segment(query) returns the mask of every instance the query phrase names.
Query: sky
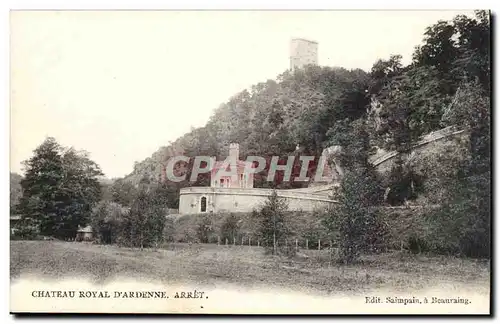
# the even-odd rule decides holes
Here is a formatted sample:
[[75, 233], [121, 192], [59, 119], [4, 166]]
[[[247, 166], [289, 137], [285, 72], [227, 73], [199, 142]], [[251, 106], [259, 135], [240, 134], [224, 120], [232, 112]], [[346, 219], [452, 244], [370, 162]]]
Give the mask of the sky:
[[275, 78], [289, 67], [290, 39], [299, 37], [318, 41], [319, 65], [369, 70], [377, 59], [387, 58], [392, 54], [402, 54], [404, 64], [409, 62], [415, 46], [422, 43], [424, 29], [440, 20], [449, 20], [458, 14], [473, 14], [468, 11], [164, 11], [15, 11], [10, 13], [10, 96], [11, 139], [10, 144], [10, 170], [23, 174], [22, 161], [31, 157], [34, 149], [48, 136], [54, 137], [62, 145], [88, 151], [92, 159], [99, 164], [107, 177], [121, 177], [132, 172], [135, 161], [141, 161], [195, 127], [203, 126], [217, 107], [233, 95], [254, 84]]

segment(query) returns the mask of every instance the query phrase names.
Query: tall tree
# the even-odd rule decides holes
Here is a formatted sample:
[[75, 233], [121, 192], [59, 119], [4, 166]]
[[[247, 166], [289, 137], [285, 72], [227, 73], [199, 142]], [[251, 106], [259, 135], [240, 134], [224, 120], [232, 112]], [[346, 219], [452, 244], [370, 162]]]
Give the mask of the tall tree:
[[66, 203], [61, 209], [59, 223], [57, 227], [57, 232], [66, 233], [70, 237], [74, 235], [79, 226], [89, 223], [92, 209], [100, 199], [101, 195], [101, 185], [98, 178], [102, 176], [103, 174], [99, 166], [89, 158], [89, 154], [84, 151], [77, 151], [72, 148], [65, 150], [62, 154], [63, 171], [62, 196]]
[[460, 81], [479, 79], [484, 90], [489, 92], [490, 74], [490, 24], [488, 11], [476, 11], [474, 17], [459, 15], [451, 21], [441, 21], [427, 28], [423, 44], [416, 48], [413, 59], [413, 65], [418, 66], [434, 67], [439, 72], [439, 91], [444, 95], [450, 96], [454, 94]]
[[54, 138], [47, 138], [34, 152], [33, 157], [24, 162], [26, 174], [21, 183], [23, 190], [23, 195], [20, 201], [20, 211], [23, 217], [23, 223], [27, 226], [36, 227], [42, 235], [53, 236], [59, 238], [73, 238], [79, 226], [86, 224], [92, 208], [100, 198], [100, 186], [97, 177], [102, 175], [98, 165], [87, 157], [86, 153], [78, 152], [72, 149], [66, 150], [59, 145]]
[[342, 156], [345, 164], [349, 166], [341, 182], [341, 190], [337, 197], [339, 204], [331, 207], [325, 221], [325, 225], [329, 229], [333, 241], [337, 242], [338, 248], [338, 261], [348, 264], [354, 262], [362, 251], [375, 248], [383, 238], [384, 233], [377, 210], [373, 208], [380, 203], [382, 195], [381, 187], [373, 168], [368, 162], [369, 138], [366, 128], [366, 123], [364, 118], [351, 123], [338, 126], [349, 132], [340, 136], [336, 131], [331, 140], [333, 144], [344, 146], [349, 153]]
[[258, 223], [259, 233], [260, 238], [267, 251], [271, 252], [273, 254], [279, 253], [279, 248], [283, 247], [286, 249], [285, 243], [290, 234], [290, 230], [286, 221], [285, 214], [288, 209], [287, 203], [285, 199], [278, 196], [276, 191], [274, 190], [264, 204], [258, 211], [254, 211], [253, 215]]
[[27, 226], [32, 226], [38, 229], [41, 235], [54, 235], [61, 216], [61, 212], [67, 203], [62, 191], [64, 178], [64, 168], [61, 155], [61, 148], [54, 138], [49, 137], [38, 147], [34, 151], [33, 157], [23, 163], [26, 169], [25, 176], [21, 183], [23, 190], [23, 195], [20, 201], [20, 208], [23, 218], [23, 223]]

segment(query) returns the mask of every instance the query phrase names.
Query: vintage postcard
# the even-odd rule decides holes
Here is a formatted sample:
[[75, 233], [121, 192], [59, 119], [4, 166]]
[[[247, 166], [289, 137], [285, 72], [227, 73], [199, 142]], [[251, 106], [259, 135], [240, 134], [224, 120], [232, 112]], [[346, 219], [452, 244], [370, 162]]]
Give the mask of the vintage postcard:
[[272, 314], [445, 314], [491, 314], [491, 124], [490, 12], [486, 10], [454, 11], [111, 11], [38, 11], [16, 10], [10, 12], [10, 312], [15, 313]]

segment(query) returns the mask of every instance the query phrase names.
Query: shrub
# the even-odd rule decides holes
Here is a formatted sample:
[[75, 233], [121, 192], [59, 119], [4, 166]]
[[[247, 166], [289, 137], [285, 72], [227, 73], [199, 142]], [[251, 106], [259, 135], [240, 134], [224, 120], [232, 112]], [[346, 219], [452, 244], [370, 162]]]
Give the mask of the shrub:
[[165, 224], [163, 232], [164, 241], [167, 242], [174, 242], [175, 240], [175, 229], [176, 231], [175, 223], [174, 219], [166, 217]]
[[239, 235], [239, 231], [240, 227], [239, 225], [239, 221], [236, 215], [232, 213], [227, 216], [224, 219], [220, 229], [220, 233], [221, 243], [226, 241], [227, 238], [228, 242], [233, 242]]
[[407, 245], [409, 250], [413, 253], [416, 254], [429, 251], [429, 246], [427, 242], [422, 238], [415, 235], [416, 234], [411, 234], [408, 239]]
[[203, 215], [199, 220], [197, 226], [197, 237], [200, 243], [209, 243], [211, 238], [211, 233], [212, 235], [213, 231], [212, 221], [209, 215]]
[[143, 185], [138, 190], [137, 195], [134, 199], [130, 212], [126, 213], [120, 223], [120, 228], [118, 242], [125, 246], [145, 248], [143, 247], [157, 247], [163, 242], [163, 233], [165, 225], [165, 220], [166, 214], [164, 200], [158, 187], [150, 187]]
[[122, 224], [128, 212], [129, 211], [117, 203], [108, 201], [100, 201], [93, 209], [91, 213], [90, 222], [94, 232], [95, 237], [95, 241], [101, 244], [114, 244], [119, 241], [118, 237], [123, 234]]

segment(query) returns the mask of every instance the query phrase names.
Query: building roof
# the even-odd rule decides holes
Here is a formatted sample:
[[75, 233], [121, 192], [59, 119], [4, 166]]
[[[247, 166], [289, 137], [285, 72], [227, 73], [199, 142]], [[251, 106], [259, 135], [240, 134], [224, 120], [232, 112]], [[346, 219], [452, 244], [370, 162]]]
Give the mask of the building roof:
[[[224, 162], [226, 161], [216, 161], [213, 167], [211, 172], [214, 173], [216, 173], [222, 170], [224, 170]], [[237, 166], [237, 174], [243, 174], [246, 166], [246, 162], [244, 161], [238, 160], [236, 164]], [[229, 163], [226, 168], [225, 170], [228, 172], [231, 172], [231, 163]]]
[[77, 232], [81, 232], [88, 233], [93, 231], [91, 226], [89, 225], [83, 228], [79, 228]]

